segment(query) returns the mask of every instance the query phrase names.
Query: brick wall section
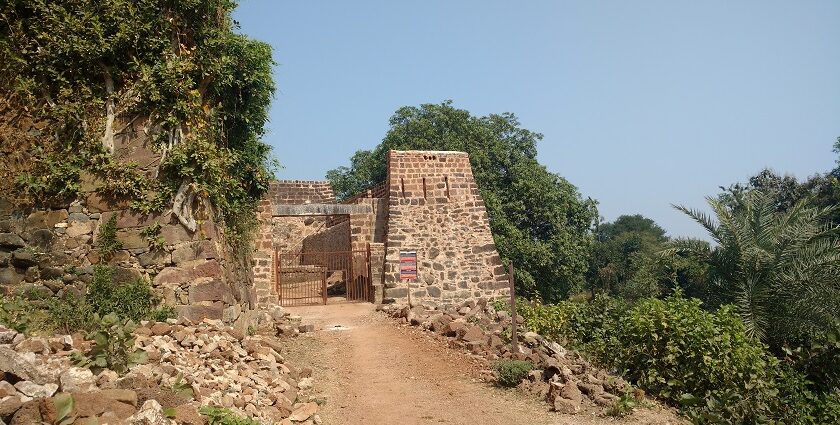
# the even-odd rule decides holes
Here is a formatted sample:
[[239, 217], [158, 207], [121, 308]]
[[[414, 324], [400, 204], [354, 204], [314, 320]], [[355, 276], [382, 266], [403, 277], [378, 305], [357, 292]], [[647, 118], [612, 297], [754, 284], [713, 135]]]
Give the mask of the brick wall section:
[[[473, 177], [468, 155], [460, 152], [406, 151], [389, 151], [388, 156], [388, 172], [389, 204], [386, 241], [386, 257], [384, 266], [385, 302], [404, 301], [410, 295], [413, 300], [431, 300], [441, 304], [479, 296], [501, 296], [508, 292], [507, 276], [493, 241], [485, 206]], [[399, 280], [399, 250], [416, 250], [418, 259], [418, 281], [406, 283]]]
[[281, 180], [271, 182], [268, 193], [268, 199], [275, 205], [286, 205], [315, 204], [319, 203], [328, 204], [335, 203], [336, 199], [333, 190], [328, 181]]
[[257, 215], [260, 225], [254, 241], [255, 249], [252, 260], [252, 273], [256, 294], [257, 302], [261, 304], [266, 304], [277, 303], [277, 297], [275, 288], [276, 278], [274, 268], [274, 253], [272, 203], [270, 199], [266, 198], [260, 201], [257, 211]]

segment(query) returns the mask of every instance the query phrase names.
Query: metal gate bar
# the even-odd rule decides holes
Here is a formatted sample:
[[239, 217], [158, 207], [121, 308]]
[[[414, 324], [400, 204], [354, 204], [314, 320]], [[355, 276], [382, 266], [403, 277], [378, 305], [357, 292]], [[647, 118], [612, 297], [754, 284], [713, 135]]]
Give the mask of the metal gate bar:
[[368, 301], [370, 296], [370, 249], [368, 245], [367, 249], [361, 250], [326, 252], [302, 252], [282, 253], [276, 250], [274, 258], [277, 284], [276, 289], [282, 306], [326, 304], [330, 296], [342, 296], [348, 301]]

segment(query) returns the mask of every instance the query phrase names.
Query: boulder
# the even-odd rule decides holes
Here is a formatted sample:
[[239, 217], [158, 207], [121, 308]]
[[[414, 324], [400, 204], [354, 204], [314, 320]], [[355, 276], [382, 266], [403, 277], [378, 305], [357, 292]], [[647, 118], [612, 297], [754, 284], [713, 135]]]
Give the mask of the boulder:
[[55, 394], [59, 387], [57, 384], [49, 383], [41, 385], [28, 381], [20, 381], [14, 385], [19, 392], [27, 396], [34, 398], [50, 397]]
[[305, 421], [317, 413], [317, 404], [312, 402], [304, 403], [297, 405], [288, 419], [294, 422], [301, 422]]
[[164, 413], [161, 405], [155, 400], [147, 400], [143, 405], [139, 411], [125, 420], [128, 425], [168, 425], [176, 423], [172, 420], [168, 419]]
[[10, 249], [17, 249], [25, 246], [24, 240], [19, 236], [15, 234], [11, 233], [0, 233], [0, 247]]
[[43, 373], [33, 364], [22, 355], [8, 347], [0, 346], [0, 370], [13, 375], [23, 380], [30, 381], [39, 384], [46, 384], [50, 382], [49, 377]]
[[575, 414], [581, 412], [581, 404], [579, 401], [575, 401], [558, 397], [554, 400], [553, 404], [553, 408], [556, 412], [564, 414]]
[[75, 367], [70, 367], [60, 375], [59, 380], [62, 392], [88, 392], [93, 390], [96, 388], [94, 376], [90, 369]]

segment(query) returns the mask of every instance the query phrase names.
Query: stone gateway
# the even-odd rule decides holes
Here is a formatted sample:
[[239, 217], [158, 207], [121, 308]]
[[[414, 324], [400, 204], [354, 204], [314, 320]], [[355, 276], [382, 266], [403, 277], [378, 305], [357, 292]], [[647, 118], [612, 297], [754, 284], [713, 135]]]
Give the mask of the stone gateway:
[[[338, 204], [328, 182], [312, 181], [274, 181], [258, 212], [262, 223], [254, 257], [253, 273], [258, 299], [262, 303], [276, 303], [278, 293], [277, 253], [313, 258], [314, 253], [369, 251], [368, 264], [353, 265], [350, 279], [358, 277], [363, 267], [369, 268], [364, 276], [370, 287], [369, 300], [376, 303], [427, 302], [450, 304], [477, 297], [498, 297], [508, 295], [508, 276], [494, 244], [485, 205], [474, 179], [468, 155], [463, 152], [441, 151], [389, 151], [387, 161], [387, 180]], [[406, 252], [412, 252], [411, 264], [406, 263]], [[413, 273], [406, 273], [405, 267], [413, 267]]]

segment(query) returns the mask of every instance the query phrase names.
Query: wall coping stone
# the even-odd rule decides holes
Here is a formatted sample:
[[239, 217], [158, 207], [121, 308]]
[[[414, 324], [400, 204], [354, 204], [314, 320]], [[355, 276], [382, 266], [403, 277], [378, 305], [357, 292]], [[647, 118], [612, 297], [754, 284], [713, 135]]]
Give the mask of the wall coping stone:
[[272, 210], [272, 216], [296, 216], [319, 215], [338, 215], [361, 214], [373, 214], [373, 209], [371, 205], [359, 204], [301, 204], [297, 205], [275, 205]]

